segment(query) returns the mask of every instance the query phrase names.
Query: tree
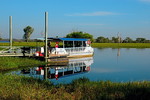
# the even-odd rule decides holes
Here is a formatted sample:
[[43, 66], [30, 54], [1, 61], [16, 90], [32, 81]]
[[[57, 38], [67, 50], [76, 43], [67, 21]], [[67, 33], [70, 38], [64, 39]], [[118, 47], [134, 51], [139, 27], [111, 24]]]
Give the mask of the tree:
[[139, 43], [145, 43], [146, 41], [146, 39], [144, 38], [136, 38], [136, 42]]
[[88, 33], [84, 33], [81, 31], [77, 32], [73, 32], [66, 35], [66, 38], [84, 38], [89, 39], [93, 42], [94, 41], [93, 37], [94, 36]]
[[102, 36], [101, 36], [97, 38], [96, 41], [98, 43], [109, 43], [111, 41], [109, 39]]
[[103, 43], [104, 37], [102, 36], [98, 37], [97, 36], [96, 42], [99, 43]]
[[126, 37], [123, 41], [123, 43], [133, 43], [133, 41], [130, 37]]
[[119, 38], [118, 37], [116, 38], [117, 37], [112, 37], [112, 43], [118, 43], [119, 42]]
[[23, 37], [27, 43], [29, 41], [30, 37], [34, 30], [35, 29], [30, 26], [28, 26], [23, 29], [23, 30], [25, 33]]

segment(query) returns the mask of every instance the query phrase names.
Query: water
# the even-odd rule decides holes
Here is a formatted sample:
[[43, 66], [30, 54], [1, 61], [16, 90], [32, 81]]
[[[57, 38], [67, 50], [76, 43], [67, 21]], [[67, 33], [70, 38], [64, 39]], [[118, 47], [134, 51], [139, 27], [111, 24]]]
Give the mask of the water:
[[37, 78], [43, 79], [47, 79], [57, 84], [58, 83], [68, 83], [75, 79], [82, 77], [86, 77], [93, 81], [97, 81], [104, 80], [104, 81], [109, 80], [115, 82], [120, 82], [139, 81], [150, 81], [150, 60], [149, 62], [150, 56], [150, 49], [127, 49], [121, 48], [123, 49], [102, 48], [104, 49], [95, 48], [94, 55], [93, 57], [80, 58], [76, 59], [69, 59], [69, 63], [65, 64], [63, 65], [65, 66], [52, 66], [48, 67], [39, 66], [34, 68], [26, 69], [25, 69], [21, 71], [17, 71], [13, 72], [19, 75], [23, 75], [30, 76]]

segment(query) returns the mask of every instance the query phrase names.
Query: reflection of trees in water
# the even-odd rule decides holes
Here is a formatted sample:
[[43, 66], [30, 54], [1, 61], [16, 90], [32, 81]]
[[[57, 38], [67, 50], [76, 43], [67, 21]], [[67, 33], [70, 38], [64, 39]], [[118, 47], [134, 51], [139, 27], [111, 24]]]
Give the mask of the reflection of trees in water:
[[99, 47], [97, 49], [102, 50], [109, 49], [107, 48], [103, 48]]

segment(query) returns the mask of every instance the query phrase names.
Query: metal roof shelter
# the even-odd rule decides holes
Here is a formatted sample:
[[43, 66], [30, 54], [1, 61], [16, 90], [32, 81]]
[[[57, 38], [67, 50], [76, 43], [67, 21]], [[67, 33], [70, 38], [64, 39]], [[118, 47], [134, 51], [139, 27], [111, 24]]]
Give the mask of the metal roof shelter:
[[[50, 38], [46, 38], [50, 41], [88, 41], [90, 39], [77, 38], [56, 38], [48, 37]], [[46, 40], [43, 38], [37, 38], [37, 40]]]
[[79, 38], [48, 38], [48, 40], [61, 41], [88, 41], [90, 39], [85, 39], [81, 38], [83, 39]]
[[[62, 40], [63, 44], [63, 48], [67, 45], [65, 44], [71, 43], [73, 48], [74, 47], [75, 47], [77, 42], [80, 42], [80, 44], [83, 48], [83, 46], [85, 43], [85, 42], [90, 40], [91, 39], [77, 38], [59, 38], [55, 37], [57, 38], [49, 37], [47, 39], [49, 41], [61, 42]], [[37, 38], [37, 40], [44, 40], [42, 41], [46, 40], [43, 38]]]
[[58, 41], [56, 42], [62, 41], [63, 43], [63, 47], [64, 49], [68, 41], [69, 43], [72, 42], [72, 47], [75, 47], [75, 42], [81, 42], [82, 47], [84, 43], [82, 43], [89, 40], [90, 39], [85, 39], [81, 38], [83, 39], [79, 38], [48, 38], [49, 41]]

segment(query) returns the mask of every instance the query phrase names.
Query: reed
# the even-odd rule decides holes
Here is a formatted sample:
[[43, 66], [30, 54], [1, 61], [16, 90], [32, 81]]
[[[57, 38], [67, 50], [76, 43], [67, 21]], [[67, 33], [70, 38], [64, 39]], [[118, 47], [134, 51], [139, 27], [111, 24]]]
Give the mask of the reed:
[[70, 86], [69, 90], [72, 90], [72, 92], [76, 93], [74, 94], [81, 98], [79, 99], [88, 100], [117, 100], [115, 99], [124, 100], [146, 100], [150, 99], [150, 97], [148, 96], [150, 92], [150, 82], [142, 81], [144, 82], [134, 82], [118, 83], [107, 81], [102, 81], [94, 82], [90, 81], [86, 78], [83, 78], [75, 80], [74, 81], [66, 87], [68, 87]]
[[54, 100], [102, 100], [149, 100], [150, 98], [149, 96], [150, 92], [150, 82], [142, 81], [144, 82], [132, 82], [122, 83], [118, 83], [107, 81], [101, 81], [93, 82], [86, 78], [83, 78], [77, 79], [68, 84], [63, 84], [55, 85], [52, 83], [48, 81], [41, 80], [22, 76], [10, 75], [4, 75], [0, 74], [0, 100], [7, 99], [14, 100], [12, 99], [19, 100], [24, 100], [29, 99], [27, 100], [34, 99], [43, 100], [47, 99]]

